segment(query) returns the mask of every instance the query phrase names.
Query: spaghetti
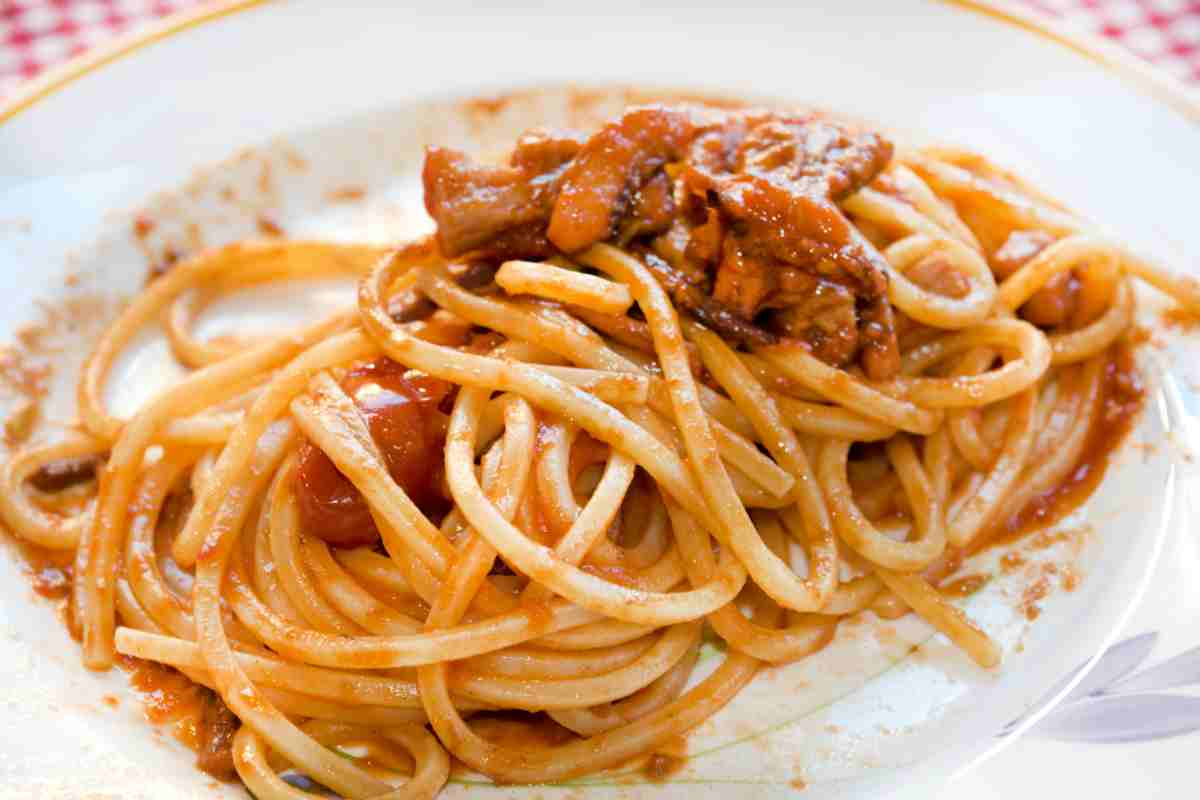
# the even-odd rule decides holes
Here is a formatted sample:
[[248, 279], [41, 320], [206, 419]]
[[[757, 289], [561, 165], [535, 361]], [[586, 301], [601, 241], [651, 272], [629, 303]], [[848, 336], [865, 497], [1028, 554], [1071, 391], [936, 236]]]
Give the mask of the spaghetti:
[[[448, 779], [451, 756], [499, 782], [551, 782], [654, 756], [731, 701], [763, 665], [799, 660], [825, 647], [847, 615], [914, 611], [985, 669], [1000, 664], [1000, 647], [936, 588], [957, 562], [1096, 461], [1096, 430], [1130, 416], [1140, 395], [1122, 348], [1135, 311], [1134, 276], [1199, 309], [1200, 290], [1106, 241], [1032, 188], [974, 155], [946, 149], [896, 152], [887, 140], [808, 115], [653, 106], [633, 109], [589, 138], [536, 132], [523, 136], [507, 166], [479, 166], [455, 151], [431, 148], [423, 177], [438, 235], [394, 250], [303, 242], [242, 243], [206, 252], [175, 266], [132, 301], [95, 347], [77, 387], [81, 428], [65, 441], [30, 446], [0, 466], [0, 514], [20, 538], [76, 556], [72, 610], [89, 668], [108, 669], [118, 654], [168, 664], [217, 694], [242, 724], [231, 741], [235, 772], [259, 799], [306, 797], [313, 782], [350, 798], [433, 797]], [[203, 306], [252, 284], [337, 275], [359, 278], [358, 306], [275, 338], [202, 341], [190, 328]], [[186, 377], [126, 420], [111, 415], [100, 399], [114, 361], [135, 335], [159, 319]], [[68, 518], [45, 509], [34, 478], [62, 460], [105, 455], [93, 497]], [[724, 662], [700, 681], [691, 679], [705, 627], [726, 643]], [[177, 524], [160, 521], [166, 503], [191, 497]], [[340, 758], [337, 747], [366, 751], [362, 759]]]

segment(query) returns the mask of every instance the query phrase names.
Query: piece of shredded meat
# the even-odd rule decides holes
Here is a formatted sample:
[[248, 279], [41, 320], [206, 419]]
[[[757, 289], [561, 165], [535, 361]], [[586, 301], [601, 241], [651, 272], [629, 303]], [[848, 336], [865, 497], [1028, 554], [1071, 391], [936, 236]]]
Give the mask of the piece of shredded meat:
[[665, 172], [659, 172], [635, 193], [632, 202], [631, 213], [623, 220], [618, 238], [622, 242], [627, 242], [638, 236], [658, 234], [670, 229], [676, 213], [672, 184]]
[[486, 258], [539, 258], [578, 252], [598, 242], [611, 242], [637, 253], [680, 308], [738, 345], [757, 348], [796, 339], [821, 360], [841, 367], [859, 362], [868, 378], [881, 381], [898, 373], [900, 362], [892, 310], [887, 300], [887, 265], [879, 251], [845, 216], [837, 203], [874, 180], [892, 159], [892, 144], [876, 133], [859, 131], [815, 116], [756, 110], [719, 110], [707, 107], [654, 105], [632, 108], [588, 138], [540, 132], [523, 136], [506, 167], [482, 166], [453, 150], [430, 148], [424, 171], [427, 208], [438, 225], [438, 244], [447, 257], [467, 253]]
[[752, 254], [741, 236], [729, 235], [724, 238], [720, 260], [717, 265], [712, 294], [714, 300], [732, 310], [744, 318], [751, 319], [776, 289], [776, 275], [768, 260]]
[[45, 465], [30, 476], [30, 483], [40, 491], [51, 493], [65, 490], [81, 483], [94, 479], [102, 460], [100, 456], [86, 457], [53, 461]]
[[970, 290], [969, 282], [962, 272], [956, 268], [940, 253], [935, 252], [921, 259], [906, 271], [906, 276], [915, 284], [932, 292], [956, 299], [966, 297]]
[[770, 317], [769, 327], [783, 337], [803, 341], [815, 356], [831, 365], [842, 366], [848, 365], [859, 350], [859, 333], [854, 294], [847, 288], [810, 274], [794, 270], [793, 302], [785, 304]]
[[[851, 278], [865, 295], [876, 296], [886, 291], [885, 269], [878, 252], [860, 235], [834, 202], [864, 186], [889, 162], [892, 152], [891, 144], [873, 133], [852, 135], [839, 126], [815, 119], [798, 118], [779, 120], [769, 118], [750, 128], [732, 152], [726, 152], [721, 160], [713, 157], [712, 147], [706, 148], [707, 162], [695, 161], [685, 169], [684, 185], [694, 194], [715, 193], [720, 207], [735, 223], [747, 229], [741, 244], [756, 255], [765, 255], [792, 265], [809, 268], [836, 279]], [[721, 140], [726, 147], [734, 143], [727, 137]]]
[[[1055, 327], [1067, 323], [1075, 314], [1078, 292], [1078, 285], [1071, 271], [1066, 271], [1053, 276], [1022, 305], [1019, 314], [1030, 322], [1041, 327]], [[1054, 242], [1054, 237], [1044, 231], [1030, 230], [1014, 230], [992, 255], [991, 262], [994, 274], [1001, 280], [1008, 278]]]
[[1008, 278], [1026, 263], [1037, 255], [1054, 241], [1054, 237], [1047, 232], [1035, 230], [1014, 230], [991, 256], [991, 265], [996, 278], [1002, 280]]
[[699, 321], [717, 331], [726, 338], [745, 345], [766, 346], [777, 343], [777, 338], [770, 332], [756, 325], [705, 293], [686, 276], [653, 253], [644, 253], [645, 264], [655, 276], [677, 305], [688, 311]]
[[535, 131], [521, 136], [508, 166], [487, 166], [476, 163], [460, 151], [437, 147], [428, 148], [422, 175], [426, 209], [437, 224], [438, 245], [444, 255], [455, 256], [491, 245], [490, 249], [516, 253], [527, 252], [531, 247], [548, 252], [544, 232], [556, 199], [563, 173], [579, 150], [581, 139], [575, 135]]
[[197, 765], [201, 770], [219, 780], [228, 782], [236, 780], [237, 775], [232, 752], [233, 739], [241, 723], [219, 696], [208, 690], [204, 690], [202, 712], [198, 730]]
[[620, 119], [606, 125], [586, 142], [566, 172], [546, 234], [552, 243], [565, 252], [574, 252], [611, 237], [621, 216], [634, 196], [666, 163], [678, 160], [696, 132], [696, 116], [690, 109], [650, 106], [628, 110]]

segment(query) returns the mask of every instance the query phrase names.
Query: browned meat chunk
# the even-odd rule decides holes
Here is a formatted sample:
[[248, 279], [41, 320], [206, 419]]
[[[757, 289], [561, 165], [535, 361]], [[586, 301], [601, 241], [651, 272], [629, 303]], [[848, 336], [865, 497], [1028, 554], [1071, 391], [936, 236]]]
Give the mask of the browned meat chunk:
[[1021, 316], [1031, 323], [1040, 327], [1054, 327], [1066, 324], [1074, 315], [1077, 304], [1078, 288], [1077, 282], [1069, 271], [1054, 276], [1023, 305], [1020, 310]]
[[524, 171], [509, 167], [493, 167], [474, 164], [466, 155], [454, 150], [434, 147], [427, 151], [423, 174], [426, 209], [436, 222], [439, 246], [446, 255], [457, 255], [477, 248], [516, 226], [539, 221], [544, 215], [551, 199], [531, 185]]
[[841, 126], [814, 118], [797, 117], [788, 119], [770, 119], [752, 128], [737, 150], [737, 171], [763, 178], [801, 193], [841, 199], [869, 183], [886, 166], [892, 155], [892, 145], [877, 134], [868, 132], [852, 134]]
[[30, 483], [39, 490], [45, 492], [58, 492], [87, 481], [94, 479], [102, 458], [98, 456], [54, 461], [43, 466], [30, 477]]
[[[635, 350], [652, 355], [656, 352], [650, 328], [645, 321], [625, 315], [613, 315], [595, 311], [582, 306], [563, 304], [565, 309], [589, 326], [606, 335], [615, 341]], [[690, 342], [685, 345], [688, 352], [689, 364], [694, 374], [701, 375], [702, 367], [696, 348]]]
[[907, 271], [906, 277], [919, 286], [932, 292], [960, 300], [970, 292], [970, 286], [967, 278], [950, 264], [942, 254], [935, 252], [921, 259]]
[[715, 208], [705, 208], [705, 221], [691, 230], [687, 243], [685, 253], [688, 258], [707, 264], [716, 263], [721, 256], [725, 230], [720, 214]]
[[502, 232], [483, 245], [472, 250], [472, 256], [498, 263], [511, 259], [538, 260], [547, 259], [559, 253], [544, 235], [544, 223], [538, 222], [519, 226]]
[[233, 738], [240, 726], [240, 722], [219, 697], [210, 691], [204, 690], [203, 709], [198, 732], [197, 765], [204, 772], [222, 781], [234, 781], [237, 777], [232, 751]]
[[[734, 152], [717, 156], [718, 145], [728, 148], [732, 138], [707, 137], [702, 144], [703, 160], [690, 164], [684, 179], [693, 194], [715, 193], [722, 211], [746, 229], [746, 240], [763, 253], [786, 263], [819, 271], [840, 282], [849, 276], [866, 296], [882, 295], [886, 290], [886, 272], [880, 255], [847, 220], [834, 202], [867, 184], [891, 159], [892, 144], [872, 133], [852, 135], [841, 127], [820, 120], [798, 118], [782, 120], [769, 119], [749, 130]], [[726, 171], [716, 171], [711, 165], [727, 164]]]
[[548, 249], [542, 234], [553, 207], [563, 172], [579, 147], [579, 141], [572, 136], [535, 133], [523, 137], [514, 153], [510, 167], [478, 165], [461, 152], [439, 147], [428, 147], [422, 176], [426, 209], [437, 224], [438, 245], [445, 255], [452, 256], [478, 249], [486, 244], [494, 244], [496, 237], [506, 237], [503, 250], [517, 251], [522, 247], [538, 250], [527, 256], [538, 257]]
[[473, 260], [463, 263], [451, 265], [449, 271], [457, 284], [464, 289], [475, 290], [490, 286], [494, 281], [495, 275], [498, 269], [494, 263], [488, 260]]
[[677, 217], [670, 228], [664, 233], [654, 238], [651, 243], [654, 252], [675, 270], [683, 274], [689, 282], [707, 292], [711, 284], [710, 270], [720, 255], [722, 241], [719, 237], [713, 242], [714, 252], [709, 260], [701, 260], [690, 255], [691, 238], [695, 229], [683, 218]]
[[785, 303], [770, 318], [770, 327], [782, 336], [803, 341], [816, 357], [831, 365], [842, 366], [849, 364], [858, 353], [859, 336], [854, 294], [848, 288], [795, 270], [795, 275], [789, 296], [791, 302]]
[[[752, 320], [759, 308], [787, 306], [787, 299], [778, 297], [782, 265], [790, 265], [850, 287], [864, 300], [860, 331], [850, 335], [847, 320], [854, 312], [854, 305], [845, 305], [835, 324], [807, 326], [813, 333], [805, 339], [824, 360], [841, 365], [862, 345], [863, 366], [869, 377], [880, 381], [896, 374], [900, 363], [890, 306], [886, 300], [886, 265], [878, 251], [846, 218], [835, 202], [870, 182], [886, 165], [892, 154], [891, 144], [873, 133], [853, 134], [840, 126], [810, 118], [744, 117], [720, 132], [708, 132], [693, 144], [683, 180], [691, 194], [713, 197], [733, 227], [734, 235], [726, 236], [712, 297], [730, 305], [739, 315]], [[797, 329], [802, 311], [784, 315], [786, 328]]]
[[997, 250], [992, 254], [991, 265], [996, 278], [1000, 280], [1006, 279], [1053, 242], [1055, 237], [1046, 232], [1034, 230], [1017, 230], [1012, 232]]
[[776, 337], [770, 332], [759, 327], [706, 294], [685, 275], [653, 253], [644, 253], [643, 257], [647, 266], [677, 305], [688, 311], [698, 320], [723, 336], [737, 343], [754, 346], [764, 346], [776, 343]]
[[695, 134], [694, 115], [689, 110], [651, 106], [631, 110], [589, 139], [566, 172], [550, 221], [548, 237], [553, 244], [565, 252], [574, 252], [611, 237], [631, 198], [667, 162], [677, 160]]
[[[900, 363], [892, 310], [887, 300], [887, 266], [878, 250], [844, 215], [837, 202], [874, 180], [892, 157], [892, 145], [877, 134], [857, 131], [815, 117], [755, 111], [649, 106], [632, 109], [585, 141], [538, 133], [522, 139], [508, 167], [479, 167], [453, 151], [431, 149], [425, 171], [428, 209], [438, 223], [440, 248], [449, 255], [470, 251], [490, 258], [545, 257], [557, 251], [572, 253], [604, 240], [636, 250], [680, 308], [736, 343], [762, 347], [782, 336], [800, 339], [821, 359], [841, 367], [859, 357], [867, 377], [881, 381], [896, 374]], [[933, 283], [952, 297], [961, 290], [953, 270], [918, 264], [915, 280]]]
[[631, 212], [621, 225], [620, 241], [626, 242], [638, 236], [659, 234], [669, 229], [675, 217], [675, 207], [672, 185], [665, 172], [659, 171], [633, 197]]
[[860, 337], [862, 348], [862, 367], [868, 378], [875, 381], [887, 380], [899, 374], [901, 364], [899, 347], [895, 331], [895, 322], [891, 306], [885, 297], [877, 297], [869, 302], [860, 312]]
[[545, 175], [551, 173], [570, 162], [579, 152], [586, 139], [581, 135], [571, 132], [550, 131], [538, 129], [525, 132], [518, 140], [510, 161], [511, 165], [531, 175]]
[[721, 258], [718, 265], [712, 295], [713, 299], [746, 319], [752, 319], [776, 287], [776, 276], [771, 264], [760, 257], [748, 255], [741, 238], [731, 234], [724, 239]]
[[415, 290], [407, 290], [391, 300], [388, 307], [389, 316], [397, 323], [405, 323], [417, 321], [427, 318], [437, 310], [436, 305], [426, 297]]
[[[1074, 316], [1077, 304], [1078, 286], [1073, 274], [1068, 271], [1054, 276], [1021, 307], [1019, 315], [1033, 324], [1043, 327], [1056, 327], [1067, 323]], [[1054, 237], [1046, 232], [1034, 230], [1028, 231], [1018, 230], [1012, 232], [992, 256], [992, 269], [997, 278], [1002, 280], [1012, 275], [1054, 241]]]

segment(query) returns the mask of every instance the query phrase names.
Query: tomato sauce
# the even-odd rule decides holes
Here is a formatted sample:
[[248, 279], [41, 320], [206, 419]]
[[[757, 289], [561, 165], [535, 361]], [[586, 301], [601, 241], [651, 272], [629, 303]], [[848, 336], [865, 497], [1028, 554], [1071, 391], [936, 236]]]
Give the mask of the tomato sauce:
[[1079, 461], [1059, 485], [1031, 500], [1024, 508], [983, 535], [969, 549], [975, 553], [990, 546], [1013, 541], [1058, 522], [1088, 499], [1102, 480], [1112, 454], [1132, 428], [1144, 404], [1145, 390], [1134, 361], [1132, 350], [1124, 346], [1119, 346], [1112, 351], [1104, 373], [1099, 412], [1094, 419]]
[[[444, 420], [437, 407], [449, 395], [451, 387], [447, 382], [413, 373], [392, 360], [382, 358], [351, 370], [342, 381], [342, 388], [355, 400], [394, 480], [423, 511], [436, 514], [445, 511], [447, 503], [441, 492], [443, 470]], [[365, 499], [324, 452], [307, 440], [301, 447], [297, 475], [297, 495], [303, 529], [335, 547], [353, 547], [372, 544], [380, 538]]]
[[[1041, 538], [1058, 540], [1066, 538], [1066, 534], [1043, 531], [1065, 517], [1087, 500], [1102, 480], [1111, 456], [1131, 429], [1144, 403], [1145, 390], [1135, 366], [1132, 348], [1122, 345], [1112, 350], [1106, 365], [1099, 400], [1100, 412], [1094, 419], [1078, 462], [1058, 485], [1031, 500], [1019, 511], [985, 531], [964, 549], [949, 549], [923, 574], [935, 586], [959, 570], [966, 558], [993, 547], [1011, 544], [1042, 530], [1033, 541], [1036, 548]], [[1007, 553], [1001, 559], [1001, 572], [1012, 572], [1025, 564], [1025, 558], [1018, 553]], [[964, 587], [952, 584], [940, 587], [944, 593], [961, 592]]]
[[240, 723], [220, 698], [210, 690], [193, 682], [187, 677], [173, 668], [146, 660], [119, 655], [116, 662], [128, 675], [131, 684], [142, 697], [145, 718], [156, 725], [170, 725], [172, 736], [197, 754], [197, 766], [207, 774], [224, 781], [233, 781], [236, 777], [232, 756], [232, 738]]
[[491, 711], [478, 714], [472, 718], [471, 727], [478, 736], [501, 747], [510, 748], [533, 747], [552, 748], [561, 746], [577, 738], [573, 732], [560, 725], [544, 713], [533, 713], [518, 711]]
[[[144, 705], [144, 713], [148, 721], [156, 724], [177, 723], [188, 718], [199, 718], [202, 712], [201, 694], [202, 688], [173, 668], [154, 662], [127, 656], [117, 655], [117, 665], [128, 674], [130, 683], [141, 695]], [[194, 744], [186, 735], [179, 738], [194, 748]]]
[[1173, 306], [1162, 313], [1162, 319], [1167, 327], [1193, 333], [1200, 328], [1200, 314], [1182, 306]]
[[990, 579], [988, 575], [982, 574], [972, 574], [955, 580], [947, 584], [943, 584], [939, 589], [943, 595], [956, 598], [965, 598], [977, 593]]
[[687, 765], [687, 760], [659, 753], [651, 756], [642, 770], [643, 774], [652, 782], [664, 782], [683, 769]]
[[0, 539], [11, 546], [17, 555], [20, 569], [28, 578], [35, 593], [54, 602], [57, 615], [75, 641], [81, 641], [81, 632], [72, 617], [70, 599], [74, 576], [73, 551], [48, 549], [12, 536], [0, 529]]
[[70, 596], [73, 580], [73, 555], [72, 551], [52, 550], [26, 542], [14, 540], [23, 562], [23, 570], [30, 578], [33, 589], [39, 595], [48, 599], [60, 600]]
[[659, 749], [650, 756], [641, 768], [642, 775], [653, 782], [665, 782], [685, 768], [687, 764], [687, 742], [685, 736], [678, 735], [658, 745]]

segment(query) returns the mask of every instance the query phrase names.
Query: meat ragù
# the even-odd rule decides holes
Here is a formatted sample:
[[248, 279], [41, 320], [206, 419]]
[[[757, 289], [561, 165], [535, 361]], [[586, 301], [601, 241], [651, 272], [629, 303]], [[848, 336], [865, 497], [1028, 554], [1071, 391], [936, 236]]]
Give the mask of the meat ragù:
[[748, 347], [795, 341], [832, 366], [847, 366], [859, 361], [869, 378], [880, 380], [896, 375], [900, 365], [893, 317], [887, 299], [887, 267], [882, 255], [848, 220], [838, 202], [870, 183], [890, 163], [893, 145], [877, 133], [860, 131], [814, 116], [751, 110], [721, 111], [710, 108], [647, 106], [633, 108], [589, 137], [535, 132], [519, 140], [507, 166], [482, 165], [455, 151], [430, 147], [423, 172], [427, 209], [438, 225], [438, 241], [444, 255], [536, 259], [576, 253], [600, 242], [613, 242], [639, 253], [678, 306], [725, 337]]

